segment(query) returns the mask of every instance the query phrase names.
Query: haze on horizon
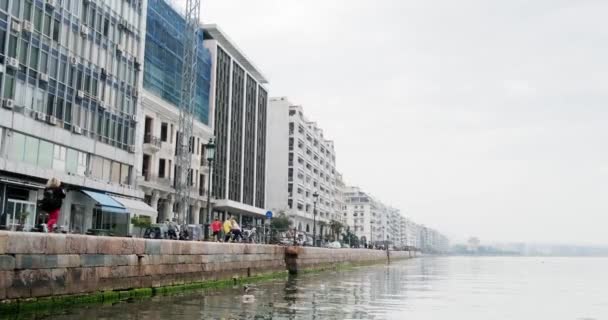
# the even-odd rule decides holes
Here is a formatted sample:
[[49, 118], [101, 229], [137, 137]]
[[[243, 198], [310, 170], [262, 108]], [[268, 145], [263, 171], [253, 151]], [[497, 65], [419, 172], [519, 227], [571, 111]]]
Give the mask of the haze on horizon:
[[484, 242], [503, 241], [608, 244], [607, 222], [608, 200], [608, 22], [605, 18], [608, 2], [588, 0], [489, 1], [479, 0], [450, 1], [358, 0], [306, 1], [284, 0], [203, 0], [203, 22], [219, 24], [269, 79], [271, 96], [287, 96], [293, 103], [303, 105], [308, 116], [324, 128], [326, 136], [335, 141], [338, 167], [349, 184], [360, 186], [386, 203], [395, 206], [414, 221], [436, 228], [457, 241], [475, 235]]

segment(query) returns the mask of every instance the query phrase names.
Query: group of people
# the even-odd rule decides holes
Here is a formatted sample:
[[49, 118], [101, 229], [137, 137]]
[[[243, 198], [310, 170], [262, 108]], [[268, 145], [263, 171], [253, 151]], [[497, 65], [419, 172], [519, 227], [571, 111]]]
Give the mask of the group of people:
[[[45, 226], [48, 231], [52, 232], [56, 226], [63, 201], [66, 195], [61, 185], [61, 181], [55, 177], [48, 180], [48, 181], [43, 193], [43, 198], [39, 201], [38, 205], [41, 210], [48, 213], [48, 220]], [[214, 240], [218, 242], [243, 241], [242, 229], [234, 217], [230, 217], [223, 222], [223, 223], [216, 217], [211, 225]], [[223, 231], [223, 240], [221, 235]]]
[[235, 218], [231, 217], [225, 220], [223, 223], [216, 217], [212, 223], [211, 227], [213, 234], [213, 239], [217, 242], [221, 242], [221, 236], [222, 230], [224, 235], [223, 240], [225, 242], [235, 241], [235, 242], [243, 239], [241, 228]]

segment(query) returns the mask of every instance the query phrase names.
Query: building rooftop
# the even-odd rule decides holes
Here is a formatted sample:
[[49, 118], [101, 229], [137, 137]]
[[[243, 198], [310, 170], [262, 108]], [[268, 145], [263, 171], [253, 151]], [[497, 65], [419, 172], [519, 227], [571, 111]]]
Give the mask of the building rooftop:
[[267, 84], [268, 81], [258, 68], [254, 65], [228, 36], [215, 24], [203, 24], [204, 34], [204, 40], [212, 39], [217, 40], [221, 44], [223, 48], [227, 50], [230, 55], [236, 58], [243, 67], [258, 81], [263, 84]]

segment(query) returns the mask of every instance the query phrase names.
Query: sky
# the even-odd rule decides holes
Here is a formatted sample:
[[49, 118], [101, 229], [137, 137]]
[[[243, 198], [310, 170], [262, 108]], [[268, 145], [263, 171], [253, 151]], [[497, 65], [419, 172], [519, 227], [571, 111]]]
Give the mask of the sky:
[[576, 0], [460, 0], [306, 0], [202, 0], [202, 17], [205, 23], [217, 23], [268, 78], [271, 96], [286, 96], [295, 104], [302, 105], [308, 118], [318, 122], [327, 137], [335, 141], [338, 168], [348, 184], [359, 186], [385, 203], [401, 209], [402, 213], [415, 221], [437, 229], [457, 241], [476, 235], [482, 242], [498, 241], [547, 242], [586, 244], [608, 244], [608, 22], [608, 1]]

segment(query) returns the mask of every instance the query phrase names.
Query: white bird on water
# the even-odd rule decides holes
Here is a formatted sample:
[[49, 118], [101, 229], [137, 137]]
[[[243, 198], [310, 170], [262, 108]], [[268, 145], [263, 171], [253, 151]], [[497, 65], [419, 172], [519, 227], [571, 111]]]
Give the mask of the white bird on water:
[[243, 289], [245, 293], [242, 297], [242, 302], [245, 303], [251, 303], [255, 302], [255, 297], [253, 294], [249, 294], [254, 291], [255, 291], [255, 288], [249, 286], [249, 285], [245, 285], [244, 284]]

